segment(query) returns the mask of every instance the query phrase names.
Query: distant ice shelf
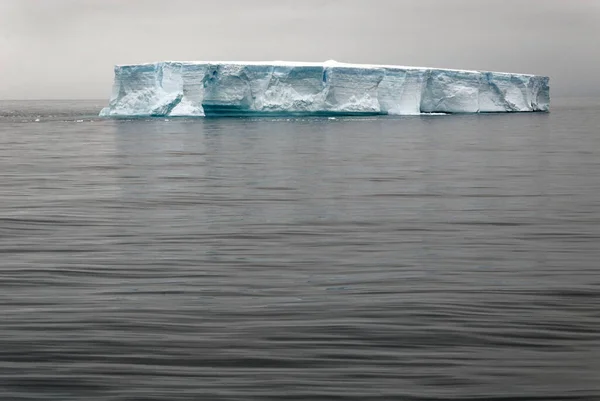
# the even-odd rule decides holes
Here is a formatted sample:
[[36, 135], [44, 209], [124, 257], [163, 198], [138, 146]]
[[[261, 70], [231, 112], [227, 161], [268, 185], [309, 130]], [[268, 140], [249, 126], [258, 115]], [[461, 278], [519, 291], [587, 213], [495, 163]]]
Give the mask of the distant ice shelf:
[[424, 113], [468, 113], [549, 111], [549, 77], [523, 74], [378, 65], [347, 64], [330, 61], [323, 63], [282, 62], [168, 62], [116, 66], [113, 90], [109, 105], [100, 112], [101, 117], [141, 117], [145, 116], [170, 117], [265, 115], [414, 115]]

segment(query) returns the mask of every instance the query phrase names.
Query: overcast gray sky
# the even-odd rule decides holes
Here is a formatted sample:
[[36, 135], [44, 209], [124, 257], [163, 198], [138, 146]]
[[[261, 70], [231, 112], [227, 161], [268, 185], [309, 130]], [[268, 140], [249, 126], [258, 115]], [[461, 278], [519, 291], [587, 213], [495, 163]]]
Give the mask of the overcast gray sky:
[[0, 99], [109, 98], [114, 64], [169, 60], [250, 60], [339, 61], [489, 70], [542, 74], [551, 76], [552, 96], [600, 95], [600, 0], [594, 0], [320, 0], [13, 0], [0, 0]]

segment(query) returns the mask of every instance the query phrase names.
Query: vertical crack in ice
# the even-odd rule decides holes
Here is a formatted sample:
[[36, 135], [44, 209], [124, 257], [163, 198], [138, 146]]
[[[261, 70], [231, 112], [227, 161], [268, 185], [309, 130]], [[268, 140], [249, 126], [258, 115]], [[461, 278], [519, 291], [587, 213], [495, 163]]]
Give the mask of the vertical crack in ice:
[[157, 86], [162, 87], [163, 83], [163, 74], [164, 64], [166, 63], [159, 63], [156, 67], [156, 82]]

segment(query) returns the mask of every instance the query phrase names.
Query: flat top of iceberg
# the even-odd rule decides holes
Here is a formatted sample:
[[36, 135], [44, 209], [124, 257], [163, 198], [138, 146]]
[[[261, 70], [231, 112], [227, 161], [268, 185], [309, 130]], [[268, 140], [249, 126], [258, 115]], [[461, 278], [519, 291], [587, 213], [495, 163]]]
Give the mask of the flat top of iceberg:
[[[334, 60], [330, 60], [323, 62], [302, 62], [277, 60], [271, 61], [187, 61], [167, 60], [158, 63], [178, 63], [194, 65], [216, 65], [220, 64], [231, 65], [251, 65], [280, 66], [291, 67], [295, 66], [308, 67], [320, 67], [357, 68], [374, 69], [379, 68], [394, 69], [417, 70], [433, 70], [454, 71], [471, 73], [484, 72], [490, 72], [500, 74], [507, 74], [502, 72], [459, 69], [424, 67], [411, 66], [391, 65], [367, 64], [349, 63], [339, 62]], [[154, 65], [158, 62], [150, 62], [146, 63], [126, 64], [118, 64], [117, 67], [131, 67], [147, 65]], [[516, 75], [527, 76], [536, 76], [533, 74], [512, 73]]]

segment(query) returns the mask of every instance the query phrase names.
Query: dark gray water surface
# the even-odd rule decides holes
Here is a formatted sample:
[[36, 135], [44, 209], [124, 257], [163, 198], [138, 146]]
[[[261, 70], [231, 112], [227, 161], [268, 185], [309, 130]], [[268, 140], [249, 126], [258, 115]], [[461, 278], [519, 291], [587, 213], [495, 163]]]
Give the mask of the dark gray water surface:
[[554, 104], [552, 113], [358, 118], [103, 120], [94, 116], [104, 102], [0, 102], [0, 400], [600, 400], [600, 105], [581, 100]]

